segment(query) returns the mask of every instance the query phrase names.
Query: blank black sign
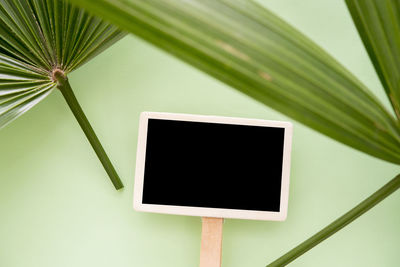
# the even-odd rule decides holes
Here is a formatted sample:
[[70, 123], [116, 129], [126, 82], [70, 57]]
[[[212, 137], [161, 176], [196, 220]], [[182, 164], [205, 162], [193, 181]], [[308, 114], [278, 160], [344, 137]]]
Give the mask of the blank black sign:
[[280, 207], [282, 170], [284, 138], [284, 128], [225, 124], [219, 123], [193, 122], [159, 119], [149, 119], [147, 139], [142, 203], [148, 204], [215, 208], [280, 212]]

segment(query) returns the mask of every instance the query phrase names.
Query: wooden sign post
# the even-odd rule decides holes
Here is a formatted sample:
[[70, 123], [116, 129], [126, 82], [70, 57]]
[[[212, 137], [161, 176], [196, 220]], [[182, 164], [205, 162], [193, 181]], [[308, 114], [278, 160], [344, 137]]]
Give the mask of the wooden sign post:
[[201, 239], [200, 262], [200, 267], [221, 267], [222, 249], [222, 242], [223, 222], [224, 218], [218, 218], [202, 217], [202, 234]]

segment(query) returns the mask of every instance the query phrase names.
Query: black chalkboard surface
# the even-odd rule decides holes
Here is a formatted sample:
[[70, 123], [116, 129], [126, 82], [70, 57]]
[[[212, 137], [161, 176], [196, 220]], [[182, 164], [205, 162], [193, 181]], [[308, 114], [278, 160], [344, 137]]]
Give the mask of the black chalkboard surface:
[[[288, 173], [288, 162], [289, 158], [291, 133], [292, 129], [289, 123], [247, 119], [161, 113], [146, 113], [142, 117], [141, 124], [142, 134], [139, 138], [137, 169], [135, 188], [136, 206], [139, 210], [191, 215], [247, 218], [253, 214], [255, 219], [263, 217], [269, 219], [281, 219], [286, 215], [288, 182], [283, 179]], [[136, 195], [140, 195], [140, 200]]]

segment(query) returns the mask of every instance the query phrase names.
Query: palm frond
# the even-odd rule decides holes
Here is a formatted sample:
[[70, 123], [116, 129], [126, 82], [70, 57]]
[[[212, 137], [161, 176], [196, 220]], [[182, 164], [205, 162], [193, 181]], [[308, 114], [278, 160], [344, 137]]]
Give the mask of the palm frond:
[[59, 0], [2, 0], [0, 7], [0, 93], [2, 97], [0, 104], [0, 128], [28, 110], [50, 93], [57, 83], [51, 79], [51, 72], [57, 68], [62, 70], [67, 74], [74, 70], [99, 53], [123, 36], [117, 28], [108, 24], [96, 17], [89, 15], [81, 9], [72, 6], [67, 2]]
[[[65, 77], [71, 72], [98, 54], [125, 35], [114, 26], [113, 26], [79, 8], [75, 7], [63, 0], [1, 0], [0, 5], [0, 129], [27, 111], [49, 95], [60, 82], [53, 77], [53, 71], [61, 71]], [[115, 177], [112, 179], [117, 188], [123, 187], [114, 169]], [[106, 163], [111, 165], [107, 156]], [[93, 129], [91, 135], [95, 136]]]
[[259, 101], [341, 142], [379, 158], [400, 164], [400, 133], [396, 121], [382, 105], [359, 80], [313, 42], [298, 31], [267, 10], [252, 1], [244, 0], [166, 0], [141, 1], [137, 0], [70, 0], [75, 3], [158, 46]]

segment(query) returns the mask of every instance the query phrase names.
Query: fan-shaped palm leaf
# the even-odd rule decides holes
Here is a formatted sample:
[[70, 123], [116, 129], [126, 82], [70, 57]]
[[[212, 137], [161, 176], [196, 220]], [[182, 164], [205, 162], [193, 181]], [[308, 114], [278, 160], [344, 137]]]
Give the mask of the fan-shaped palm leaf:
[[122, 183], [79, 105], [68, 82], [67, 75], [77, 68], [121, 38], [124, 34], [115, 27], [62, 0], [1, 0], [0, 11], [0, 129], [41, 101], [56, 88], [60, 89], [110, 177], [114, 185], [118, 189], [122, 187]]

